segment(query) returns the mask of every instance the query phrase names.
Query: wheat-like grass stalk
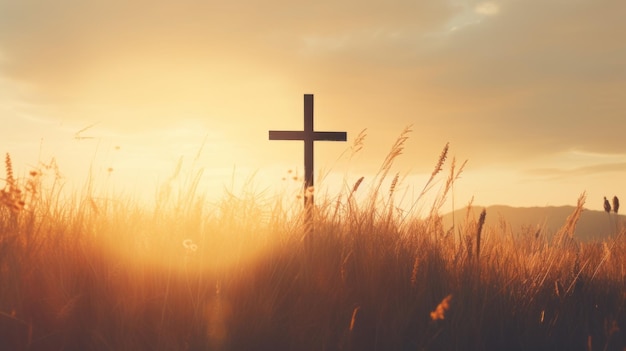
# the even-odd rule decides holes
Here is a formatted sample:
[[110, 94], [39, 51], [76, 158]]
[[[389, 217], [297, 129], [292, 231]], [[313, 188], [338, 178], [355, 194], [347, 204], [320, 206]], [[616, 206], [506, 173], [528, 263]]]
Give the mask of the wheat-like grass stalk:
[[[460, 177], [461, 173], [462, 173], [467, 162], [466, 159], [457, 170], [456, 167], [456, 158], [453, 156], [450, 167], [450, 171], [447, 178], [445, 183], [439, 195], [435, 199], [432, 206], [431, 211], [431, 215], [438, 213], [444, 204], [447, 200], [449, 192], [453, 189], [454, 184]], [[453, 207], [453, 213], [454, 211], [454, 205]]]
[[565, 223], [557, 233], [555, 239], [560, 246], [566, 243], [572, 243], [574, 239], [573, 235], [575, 231], [577, 223], [584, 209], [584, 205], [586, 200], [586, 194], [584, 191], [579, 197], [577, 201], [577, 205], [573, 213], [568, 216]]
[[479, 217], [479, 219], [476, 232], [476, 259], [478, 272], [480, 272], [480, 266], [479, 262], [480, 260], [481, 238], [482, 231], [485, 223], [486, 215], [486, 209], [483, 209]]
[[390, 150], [382, 164], [375, 178], [379, 181], [374, 188], [370, 197], [370, 208], [373, 209], [378, 198], [379, 191], [382, 184], [391, 168], [393, 164], [395, 159], [403, 153], [405, 143], [408, 139], [409, 135], [412, 131], [411, 126], [413, 125], [409, 125], [403, 130], [392, 146], [391, 150]]
[[340, 154], [337, 158], [337, 160], [341, 159], [347, 152], [351, 152], [348, 158], [349, 161], [360, 152], [363, 148], [365, 143], [364, 142], [367, 135], [367, 128], [361, 130], [358, 134], [353, 140], [351, 145]]
[[392, 198], [398, 184], [399, 178], [399, 173], [396, 173], [392, 180], [392, 181], [389, 188], [389, 196], [390, 200]]
[[382, 173], [383, 175], [381, 178], [384, 179], [385, 177], [384, 175], [389, 171], [395, 159], [403, 153], [404, 149], [404, 144], [409, 139], [409, 135], [412, 131], [412, 125], [409, 125], [404, 129], [395, 141], [390, 151], [387, 155], [385, 159], [382, 164], [379, 174]]
[[[330, 172], [338, 162], [340, 160], [344, 157], [346, 153], [350, 152], [348, 159], [348, 164], [350, 164], [351, 160], [363, 149], [364, 145], [364, 141], [367, 135], [367, 127], [366, 129], [361, 130], [358, 135], [354, 138], [351, 146], [343, 151], [335, 160], [330, 166], [327, 170], [322, 169], [316, 177], [316, 183], [323, 183]], [[347, 173], [343, 176], [347, 177]]]
[[364, 143], [364, 141], [367, 135], [366, 131], [368, 129], [364, 129], [359, 132], [359, 133], [356, 138], [355, 138], [351, 147], [351, 158], [363, 149]]
[[612, 205], [613, 203], [612, 209], [615, 214], [615, 234], [617, 234], [619, 226], [618, 224], [619, 220], [619, 217], [617, 216], [619, 209], [620, 204], [617, 196], [614, 196], [612, 200]]
[[25, 207], [24, 196], [13, 173], [13, 165], [10, 154], [6, 152], [5, 159], [5, 166], [6, 176], [4, 189], [0, 193], [0, 203], [10, 210], [11, 214], [11, 220], [15, 223], [17, 219], [16, 214]]
[[443, 169], [443, 165], [447, 159], [449, 148], [449, 142], [445, 144], [445, 145], [440, 155], [428, 181], [427, 181], [417, 198], [413, 202], [406, 214], [407, 216], [414, 211], [415, 208], [424, 195], [428, 192], [432, 186], [432, 183], [435, 178]]
[[444, 148], [441, 153], [435, 168], [432, 173], [431, 176], [431, 180], [441, 171], [443, 170], [443, 164], [444, 164], [447, 157], [448, 152], [449, 148], [449, 141], [444, 147]]
[[353, 310], [350, 322], [349, 329], [350, 332], [353, 332], [356, 324], [357, 318], [360, 308], [360, 306], [356, 306]]
[[335, 223], [337, 219], [339, 214], [339, 210], [341, 207], [342, 201], [342, 197], [343, 193], [340, 193], [338, 196], [336, 202], [335, 200], [335, 204], [331, 222]]
[[358, 190], [362, 183], [364, 179], [364, 176], [361, 176], [353, 185], [348, 197], [347, 200], [348, 207], [350, 214], [353, 214], [355, 209], [355, 203], [354, 196]]
[[393, 198], [394, 200], [394, 193], [398, 184], [399, 178], [399, 173], [396, 173], [392, 180], [391, 184], [390, 184], [388, 200], [388, 217], [387, 219], [389, 224], [392, 221], [394, 205]]
[[15, 180], [14, 176], [13, 171], [12, 161], [9, 153], [6, 153], [5, 158], [6, 181], [6, 185], [9, 190], [14, 189], [15, 187]]
[[348, 197], [348, 201], [350, 201], [359, 188], [362, 183], [364, 179], [364, 176], [361, 176], [354, 184]]

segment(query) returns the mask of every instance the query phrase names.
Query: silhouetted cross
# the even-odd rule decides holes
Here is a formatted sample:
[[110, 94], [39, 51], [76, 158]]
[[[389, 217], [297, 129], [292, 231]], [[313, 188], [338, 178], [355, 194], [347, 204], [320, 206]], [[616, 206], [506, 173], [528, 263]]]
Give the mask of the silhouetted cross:
[[314, 156], [313, 145], [314, 141], [347, 141], [347, 132], [322, 132], [314, 131], [313, 114], [314, 98], [313, 94], [304, 94], [304, 131], [269, 131], [269, 140], [304, 140], [305, 183], [304, 188], [305, 193], [304, 199], [305, 207], [309, 204], [307, 199], [311, 200], [310, 204], [313, 205], [313, 197], [311, 193], [307, 197], [306, 190], [314, 185]]

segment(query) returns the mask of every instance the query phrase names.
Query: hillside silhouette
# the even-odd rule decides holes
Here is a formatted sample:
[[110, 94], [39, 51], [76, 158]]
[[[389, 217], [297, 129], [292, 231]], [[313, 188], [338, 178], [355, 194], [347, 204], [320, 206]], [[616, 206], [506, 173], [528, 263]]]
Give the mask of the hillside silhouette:
[[[575, 210], [575, 206], [523, 207], [514, 207], [502, 205], [486, 206], [487, 217], [485, 225], [489, 228], [501, 229], [504, 224], [508, 232], [515, 234], [524, 233], [535, 233], [539, 231], [544, 234], [550, 236], [557, 232], [565, 223], [568, 217]], [[577, 224], [574, 237], [582, 241], [601, 240], [611, 236], [625, 223], [625, 216], [612, 213], [608, 216], [607, 212], [584, 209]], [[467, 214], [467, 207], [454, 211], [454, 221], [457, 227], [465, 225]], [[477, 219], [480, 213], [484, 207], [474, 206], [470, 211], [469, 220]], [[443, 216], [443, 221], [446, 228], [452, 227], [453, 216], [451, 211]]]

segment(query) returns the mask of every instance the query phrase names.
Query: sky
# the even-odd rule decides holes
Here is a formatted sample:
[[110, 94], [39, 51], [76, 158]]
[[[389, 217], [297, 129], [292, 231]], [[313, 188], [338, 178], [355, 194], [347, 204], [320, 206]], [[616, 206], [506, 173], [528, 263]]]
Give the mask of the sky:
[[[24, 175], [39, 162], [49, 163], [53, 157], [69, 187], [80, 188], [89, 174], [104, 186], [135, 196], [152, 196], [172, 176], [181, 157], [184, 172], [203, 169], [201, 191], [219, 195], [224, 187], [240, 187], [251, 177], [261, 191], [286, 188], [284, 178], [303, 173], [302, 142], [268, 140], [268, 130], [297, 130], [302, 128], [303, 94], [315, 94], [315, 129], [348, 132], [348, 143], [316, 142], [316, 173], [325, 172], [329, 186], [349, 186], [362, 175], [371, 184], [393, 142], [408, 125], [413, 131], [392, 171], [405, 177], [402, 186], [410, 195], [421, 190], [446, 142], [450, 142], [450, 158], [468, 162], [453, 192], [457, 207], [471, 200], [480, 205], [546, 206], [575, 205], [580, 193], [587, 191], [587, 208], [602, 210], [602, 196], [626, 196], [626, 38], [626, 2], [619, 0], [393, 0], [295, 1], [105, 0], [0, 0], [0, 121], [0, 153], [10, 153], [17, 171]], [[353, 139], [365, 128], [367, 135], [362, 152], [349, 158]]]

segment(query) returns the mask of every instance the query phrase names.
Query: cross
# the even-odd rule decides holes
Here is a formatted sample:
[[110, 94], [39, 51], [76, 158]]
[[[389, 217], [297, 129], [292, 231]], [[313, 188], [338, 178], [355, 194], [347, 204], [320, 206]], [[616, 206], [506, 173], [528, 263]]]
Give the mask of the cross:
[[[314, 131], [313, 114], [314, 94], [304, 94], [304, 131], [269, 131], [269, 140], [304, 140], [304, 146], [305, 180], [304, 189], [305, 193], [304, 200], [305, 208], [313, 204], [313, 195], [307, 196], [306, 191], [314, 185], [314, 168], [313, 164], [314, 156], [313, 145], [314, 141], [347, 141], [347, 132], [322, 132]], [[308, 199], [310, 197], [310, 204]]]

